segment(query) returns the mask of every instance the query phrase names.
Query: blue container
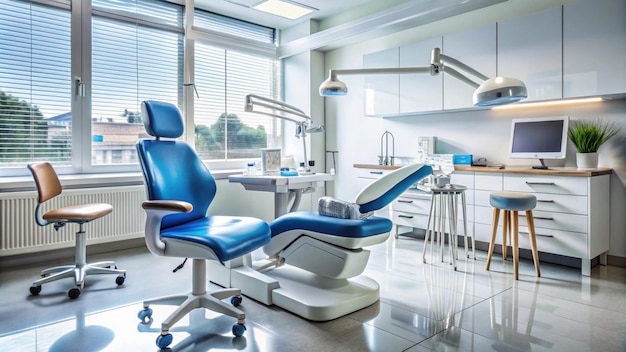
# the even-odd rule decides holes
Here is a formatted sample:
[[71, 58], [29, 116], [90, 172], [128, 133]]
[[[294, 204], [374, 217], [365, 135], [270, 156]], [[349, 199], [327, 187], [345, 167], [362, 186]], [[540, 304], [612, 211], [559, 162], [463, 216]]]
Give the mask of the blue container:
[[471, 154], [454, 154], [453, 157], [453, 164], [471, 165], [473, 160], [473, 155]]

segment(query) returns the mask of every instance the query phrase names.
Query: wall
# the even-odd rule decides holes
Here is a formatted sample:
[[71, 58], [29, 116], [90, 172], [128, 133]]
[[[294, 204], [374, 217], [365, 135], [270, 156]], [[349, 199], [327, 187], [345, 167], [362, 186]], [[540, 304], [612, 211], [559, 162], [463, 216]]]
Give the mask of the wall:
[[[530, 117], [567, 115], [573, 120], [600, 118], [617, 123], [622, 132], [600, 150], [600, 166], [612, 167], [615, 171], [611, 178], [611, 240], [609, 254], [625, 264], [626, 260], [626, 221], [624, 215], [626, 204], [626, 101], [622, 100], [582, 105], [573, 105], [561, 107], [512, 110], [480, 110], [465, 112], [443, 113], [384, 119], [364, 117], [363, 88], [363, 76], [341, 76], [350, 89], [348, 96], [326, 98], [327, 150], [338, 150], [337, 171], [333, 196], [351, 201], [359, 191], [354, 181], [357, 174], [352, 166], [356, 163], [375, 164], [380, 153], [380, 137], [387, 129], [395, 136], [395, 156], [416, 156], [417, 136], [437, 136], [437, 153], [470, 153], [477, 157], [486, 157], [490, 162], [510, 164], [539, 164], [536, 160], [512, 160], [507, 158], [507, 148], [510, 131], [510, 119], [517, 117]], [[396, 46], [425, 39], [418, 29], [388, 36], [331, 51], [326, 53], [326, 68], [362, 68], [362, 55]], [[566, 160], [547, 164], [554, 166], [575, 166], [575, 151], [570, 144]], [[440, 28], [438, 36], [444, 34], [444, 26], [439, 23], [432, 26]]]

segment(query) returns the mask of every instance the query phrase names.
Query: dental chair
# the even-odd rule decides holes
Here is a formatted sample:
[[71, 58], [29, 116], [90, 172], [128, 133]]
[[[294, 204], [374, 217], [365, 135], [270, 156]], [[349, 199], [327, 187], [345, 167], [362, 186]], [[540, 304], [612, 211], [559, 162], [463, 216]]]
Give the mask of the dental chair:
[[[267, 223], [259, 219], [235, 216], [208, 216], [207, 211], [216, 193], [216, 182], [210, 172], [191, 147], [183, 141], [161, 139], [166, 138], [176, 139], [183, 134], [183, 119], [176, 105], [154, 101], [143, 101], [142, 113], [146, 130], [155, 140], [141, 139], [136, 145], [149, 199], [142, 204], [147, 214], [145, 237], [147, 247], [155, 256], [192, 258], [192, 292], [185, 294], [148, 300], [143, 303], [144, 309], [137, 313], [142, 322], [150, 322], [152, 314], [151, 304], [178, 305], [177, 309], [161, 323], [161, 332], [156, 341], [158, 347], [165, 348], [172, 342], [172, 336], [169, 332], [170, 328], [193, 309], [204, 308], [237, 318], [237, 322], [232, 329], [233, 335], [242, 336], [245, 330], [245, 314], [237, 308], [241, 303], [241, 289], [230, 288], [207, 292], [206, 286], [207, 274], [206, 269], [207, 261], [220, 265], [234, 258], [240, 257], [266, 244], [270, 239], [270, 229]], [[222, 300], [231, 296], [231, 306]], [[160, 273], [155, 273], [157, 280]]]
[[242, 287], [244, 294], [267, 304], [273, 304], [310, 320], [319, 321], [331, 320], [369, 306], [379, 300], [379, 287], [377, 282], [363, 274], [371, 252], [364, 248], [387, 241], [393, 222], [387, 218], [371, 215], [375, 211], [383, 208], [414, 184], [432, 174], [432, 167], [415, 163], [393, 171], [374, 181], [358, 194], [354, 203], [343, 202], [325, 197], [321, 197], [318, 212], [306, 211], [292, 212], [279, 217], [270, 224], [272, 235], [271, 241], [262, 248], [268, 259], [254, 262], [249, 257], [237, 263], [230, 263], [230, 283]]

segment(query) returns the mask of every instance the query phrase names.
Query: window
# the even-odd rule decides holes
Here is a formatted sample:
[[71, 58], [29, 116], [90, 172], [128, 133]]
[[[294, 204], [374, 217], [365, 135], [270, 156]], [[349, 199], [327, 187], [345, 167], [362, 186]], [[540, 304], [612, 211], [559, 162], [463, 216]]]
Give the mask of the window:
[[183, 40], [182, 35], [171, 31], [105, 18], [94, 16], [92, 27], [92, 110], [91, 114], [92, 152], [92, 165], [103, 165], [137, 163], [135, 144], [138, 139], [147, 137], [145, 132], [141, 115], [141, 102], [148, 99], [166, 101], [179, 105], [182, 100], [182, 74]]
[[[220, 33], [231, 38], [228, 44], [216, 43], [206, 40], [196, 41], [195, 46], [194, 69], [194, 83], [198, 92], [194, 105], [195, 137], [195, 146], [198, 153], [204, 160], [223, 160], [259, 158], [261, 148], [281, 146], [280, 135], [281, 121], [270, 117], [244, 112], [245, 96], [250, 93], [272, 98], [279, 98], [279, 91], [278, 87], [280, 66], [274, 56], [275, 43], [274, 30], [261, 26], [202, 11], [195, 10], [195, 28], [205, 29], [215, 33]], [[268, 53], [259, 52], [249, 53], [233, 44], [244, 37], [260, 46], [264, 45], [269, 48]], [[247, 41], [241, 46], [249, 46]]]
[[[204, 160], [225, 163], [231, 159], [259, 157], [259, 148], [280, 146], [280, 121], [243, 112], [245, 95], [251, 93], [275, 98], [279, 96], [279, 61], [275, 59], [275, 37], [273, 29], [198, 10], [195, 16], [198, 30], [189, 48], [195, 48], [195, 63], [185, 64], [185, 37], [183, 31], [184, 6], [179, 3], [161, 0], [7, 0], [0, 3], [0, 175], [27, 174], [25, 164], [40, 160], [51, 161], [60, 173], [81, 172], [113, 172], [138, 170], [135, 144], [138, 139], [146, 137], [140, 109], [141, 101], [149, 99], [171, 102], [179, 106], [186, 116], [187, 125], [194, 129], [185, 136], [195, 136], [193, 143]], [[196, 77], [191, 79], [200, 95], [192, 104], [183, 104], [193, 100], [184, 98], [185, 68], [195, 70]]]
[[277, 67], [275, 60], [244, 54], [229, 50], [217, 48], [198, 42], [195, 47], [195, 83], [200, 96], [195, 103], [195, 146], [200, 156], [206, 160], [225, 159], [260, 158], [260, 148], [273, 147], [280, 147], [279, 120], [260, 115], [244, 112], [245, 95], [255, 94], [276, 99], [278, 90], [273, 78], [277, 76]]
[[71, 95], [72, 91], [71, 70], [71, 23], [69, 7], [58, 8], [32, 3], [28, 1], [7, 0], [0, 2], [0, 167], [5, 170], [2, 174], [9, 174], [8, 169], [15, 168], [24, 171], [26, 163], [48, 159], [57, 165], [69, 165], [71, 161], [71, 143], [72, 139], [71, 118]]

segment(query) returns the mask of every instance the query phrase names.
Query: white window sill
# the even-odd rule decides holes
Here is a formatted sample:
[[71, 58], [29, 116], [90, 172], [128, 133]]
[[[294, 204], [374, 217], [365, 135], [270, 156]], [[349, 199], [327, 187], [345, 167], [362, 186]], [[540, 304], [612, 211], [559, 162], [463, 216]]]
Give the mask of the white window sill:
[[[144, 181], [141, 173], [137, 172], [130, 172], [126, 173], [109, 173], [87, 174], [59, 175], [59, 178], [64, 189], [92, 188], [101, 187], [109, 187], [133, 185], [142, 185]], [[14, 177], [0, 177], [0, 193], [9, 192], [26, 191], [30, 191], [35, 189], [33, 178], [29, 176], [16, 176]], [[216, 180], [227, 179], [229, 175], [238, 174], [242, 173], [243, 169], [231, 169], [227, 170], [218, 170], [210, 172]]]

